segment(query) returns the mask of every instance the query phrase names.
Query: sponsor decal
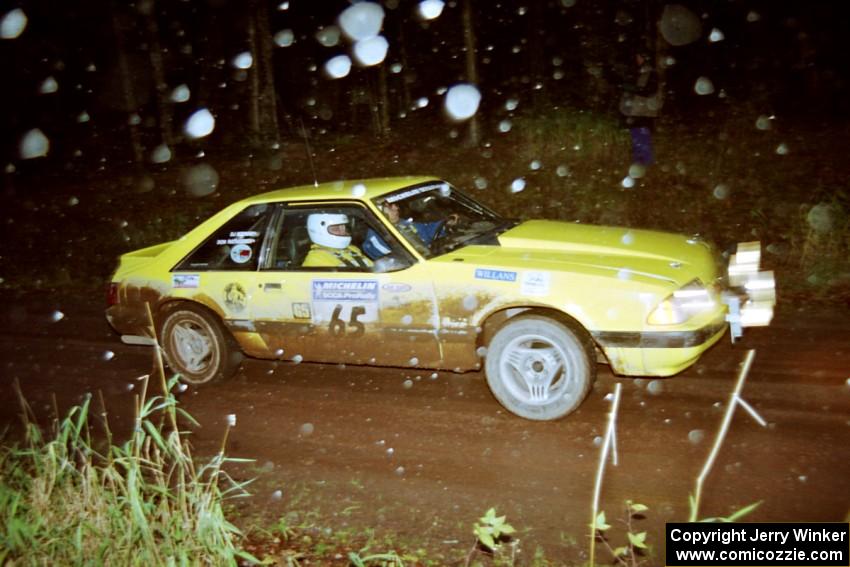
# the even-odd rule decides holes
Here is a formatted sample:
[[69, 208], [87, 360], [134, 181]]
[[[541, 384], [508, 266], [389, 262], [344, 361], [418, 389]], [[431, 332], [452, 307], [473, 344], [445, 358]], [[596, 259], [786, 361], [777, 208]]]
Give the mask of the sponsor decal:
[[522, 273], [521, 284], [521, 294], [531, 296], [545, 296], [550, 294], [550, 273], [542, 271], [526, 271]]
[[255, 243], [259, 233], [255, 231], [235, 231], [230, 233], [228, 238], [224, 239], [219, 239], [216, 241], [216, 245], [228, 245], [251, 244]]
[[189, 289], [198, 288], [200, 284], [200, 274], [172, 274], [172, 288]]
[[243, 287], [238, 283], [228, 283], [224, 290], [224, 303], [229, 309], [235, 312], [243, 311], [247, 305], [247, 295]]
[[251, 247], [246, 244], [236, 244], [231, 248], [230, 255], [231, 259], [234, 263], [243, 264], [250, 261], [253, 253]]
[[410, 189], [390, 196], [385, 199], [384, 203], [394, 203], [411, 197], [419, 194], [438, 189], [442, 191], [444, 187], [448, 188], [448, 184], [442, 183], [440, 184], [434, 184], [426, 185]]
[[412, 287], [411, 285], [405, 283], [391, 282], [382, 285], [382, 289], [388, 292], [395, 293], [401, 293], [411, 291]]
[[301, 302], [293, 302], [292, 305], [292, 309], [293, 317], [299, 319], [311, 319], [311, 309], [309, 303]]
[[378, 282], [366, 280], [313, 280], [312, 285], [312, 296], [314, 301], [346, 301], [369, 302], [377, 302], [378, 298]]
[[517, 272], [491, 269], [477, 268], [475, 271], [475, 279], [483, 279], [500, 281], [511, 282], [515, 282], [517, 278]]

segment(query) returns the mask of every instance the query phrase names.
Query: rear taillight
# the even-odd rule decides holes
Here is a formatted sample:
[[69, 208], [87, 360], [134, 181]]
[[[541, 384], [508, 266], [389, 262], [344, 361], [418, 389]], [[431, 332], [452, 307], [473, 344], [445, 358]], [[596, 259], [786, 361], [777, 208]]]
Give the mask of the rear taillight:
[[118, 304], [118, 296], [119, 284], [116, 282], [112, 282], [108, 285], [107, 294], [107, 306], [111, 307], [112, 306]]

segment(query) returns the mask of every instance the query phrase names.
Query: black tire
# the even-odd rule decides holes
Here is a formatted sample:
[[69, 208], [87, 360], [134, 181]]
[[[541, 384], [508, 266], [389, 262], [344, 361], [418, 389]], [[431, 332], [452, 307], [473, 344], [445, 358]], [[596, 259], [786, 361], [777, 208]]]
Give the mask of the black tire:
[[522, 315], [508, 321], [494, 336], [488, 347], [485, 363], [487, 382], [494, 396], [511, 413], [530, 420], [553, 420], [561, 418], [577, 409], [589, 392], [596, 377], [596, 368], [592, 341], [586, 332], [542, 315]]
[[221, 325], [216, 317], [203, 308], [188, 304], [184, 304], [167, 313], [162, 323], [160, 331], [160, 339], [167, 365], [175, 372], [179, 373], [183, 381], [196, 385], [212, 382], [230, 377], [235, 371], [242, 359], [242, 355], [232, 338]]

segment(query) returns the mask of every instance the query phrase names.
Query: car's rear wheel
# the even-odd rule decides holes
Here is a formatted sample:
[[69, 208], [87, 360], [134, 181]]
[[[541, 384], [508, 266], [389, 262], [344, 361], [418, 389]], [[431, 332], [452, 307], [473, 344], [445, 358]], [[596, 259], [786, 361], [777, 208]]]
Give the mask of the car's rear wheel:
[[552, 420], [560, 418], [577, 409], [590, 390], [596, 375], [592, 341], [586, 332], [542, 315], [522, 315], [507, 322], [494, 336], [488, 348], [485, 365], [488, 384], [495, 397], [507, 409], [518, 416], [533, 420]]
[[241, 360], [241, 354], [231, 338], [213, 315], [202, 308], [186, 304], [178, 307], [168, 313], [162, 323], [160, 335], [167, 364], [174, 371], [180, 374], [184, 381], [193, 384], [202, 384], [226, 378], [232, 375]]

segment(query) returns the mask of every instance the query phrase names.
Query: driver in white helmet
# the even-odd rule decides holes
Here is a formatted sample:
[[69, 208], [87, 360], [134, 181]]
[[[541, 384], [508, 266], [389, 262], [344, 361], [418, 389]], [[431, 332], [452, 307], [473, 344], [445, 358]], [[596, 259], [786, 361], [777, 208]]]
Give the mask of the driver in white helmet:
[[308, 216], [307, 223], [307, 231], [312, 243], [309, 252], [302, 263], [302, 267], [352, 267], [367, 268], [373, 266], [372, 261], [362, 253], [358, 247], [351, 244], [352, 238], [349, 231], [349, 220], [347, 215], [342, 213], [316, 213]]

